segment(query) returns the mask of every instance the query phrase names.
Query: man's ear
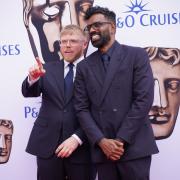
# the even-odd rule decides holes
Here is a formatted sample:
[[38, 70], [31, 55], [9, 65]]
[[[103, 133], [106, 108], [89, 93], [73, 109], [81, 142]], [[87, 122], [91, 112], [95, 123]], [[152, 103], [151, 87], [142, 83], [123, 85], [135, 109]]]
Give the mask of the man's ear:
[[115, 23], [111, 23], [111, 27], [112, 29], [111, 34], [115, 34], [116, 32], [116, 27]]
[[87, 41], [84, 41], [83, 46], [84, 51], [88, 46], [89, 42], [88, 44], [89, 40], [85, 40]]

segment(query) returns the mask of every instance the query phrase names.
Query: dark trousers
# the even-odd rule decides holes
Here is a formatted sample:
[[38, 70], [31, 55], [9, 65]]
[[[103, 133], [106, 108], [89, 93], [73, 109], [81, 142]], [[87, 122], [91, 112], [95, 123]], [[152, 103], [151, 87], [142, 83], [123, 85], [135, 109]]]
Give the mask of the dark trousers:
[[70, 159], [63, 159], [59, 158], [54, 155], [54, 156], [51, 157], [47, 159], [37, 157], [37, 180], [92, 180], [93, 176], [92, 169], [92, 165], [88, 164], [71, 163], [69, 160]]
[[150, 170], [151, 160], [151, 156], [147, 156], [149, 157], [146, 157], [134, 160], [118, 162], [106, 163], [101, 163], [97, 164], [98, 180], [149, 180]]

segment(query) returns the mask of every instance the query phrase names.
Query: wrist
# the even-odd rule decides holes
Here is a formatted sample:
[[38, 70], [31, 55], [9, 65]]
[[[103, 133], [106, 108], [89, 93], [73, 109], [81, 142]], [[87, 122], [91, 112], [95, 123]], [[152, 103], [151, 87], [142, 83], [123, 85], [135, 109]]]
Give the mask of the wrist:
[[83, 142], [82, 141], [76, 134], [73, 134], [72, 137], [77, 141], [79, 145], [82, 145]]
[[106, 139], [107, 138], [101, 138], [97, 143], [100, 147], [103, 143], [104, 145], [104, 143]]

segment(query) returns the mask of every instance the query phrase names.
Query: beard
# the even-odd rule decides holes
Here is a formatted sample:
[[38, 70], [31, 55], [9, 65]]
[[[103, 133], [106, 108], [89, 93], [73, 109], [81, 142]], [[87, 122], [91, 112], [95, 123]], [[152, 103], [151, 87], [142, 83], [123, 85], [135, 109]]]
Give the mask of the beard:
[[[97, 48], [101, 48], [107, 44], [109, 43], [110, 39], [111, 39], [110, 34], [109, 32], [99, 33], [93, 32], [95, 33], [90, 34], [91, 42], [93, 46]], [[98, 35], [100, 37], [96, 40], [93, 40], [92, 36], [94, 35]]]

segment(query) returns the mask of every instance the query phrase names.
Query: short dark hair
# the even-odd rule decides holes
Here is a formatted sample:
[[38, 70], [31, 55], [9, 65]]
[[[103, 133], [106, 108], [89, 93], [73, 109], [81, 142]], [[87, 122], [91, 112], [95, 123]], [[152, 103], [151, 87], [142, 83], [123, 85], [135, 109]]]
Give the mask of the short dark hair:
[[86, 12], [84, 18], [84, 20], [88, 20], [89, 18], [95, 14], [103, 14], [105, 17], [106, 18], [111, 21], [115, 24], [116, 24], [116, 14], [112, 11], [107, 8], [102, 7], [98, 6], [93, 6], [95, 7], [90, 7]]

